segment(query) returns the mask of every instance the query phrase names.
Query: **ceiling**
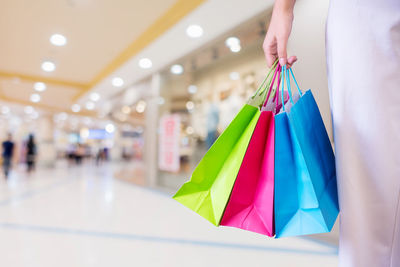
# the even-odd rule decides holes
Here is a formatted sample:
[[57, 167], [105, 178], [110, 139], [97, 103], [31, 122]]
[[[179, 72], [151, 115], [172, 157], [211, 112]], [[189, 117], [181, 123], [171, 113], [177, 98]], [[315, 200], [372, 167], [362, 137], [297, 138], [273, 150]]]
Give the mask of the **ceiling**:
[[[131, 49], [145, 32], [172, 10], [180, 10], [184, 15], [203, 1], [165, 0], [148, 0], [144, 2], [140, 0], [40, 0], [0, 0], [0, 98], [8, 101], [28, 104], [30, 95], [34, 92], [33, 83], [38, 81], [47, 83], [47, 90], [41, 93], [42, 99], [39, 104], [34, 105], [57, 110], [68, 110], [73, 103], [82, 92], [86, 92], [116, 69], [135, 52]], [[67, 45], [60, 47], [54, 46], [49, 41], [50, 36], [55, 33], [59, 33], [67, 37]], [[56, 70], [50, 73], [44, 72], [41, 68], [41, 63], [45, 60], [52, 60], [56, 65]], [[169, 24], [174, 23], [179, 19], [179, 15], [176, 19], [169, 17]]]
[[[100, 109], [110, 97], [149, 76], [204, 45], [270, 7], [273, 0], [150, 0], [144, 1], [134, 0], [0, 0], [0, 100], [26, 105], [30, 105], [54, 112], [71, 112], [71, 105], [78, 103], [82, 105], [81, 115], [95, 115], [94, 111], [85, 110], [83, 106], [88, 100], [89, 92], [98, 92], [102, 97], [96, 107]], [[40, 93], [42, 100], [38, 103], [30, 103], [30, 95], [34, 93], [33, 84], [38, 81], [47, 83], [47, 90]], [[198, 24], [202, 26], [205, 33], [203, 37], [196, 39], [190, 39], [185, 34], [186, 27], [191, 24]], [[58, 47], [52, 45], [49, 41], [50, 36], [56, 32], [65, 35], [68, 41], [66, 46]], [[150, 57], [153, 62], [153, 68], [144, 70], [138, 67], [138, 60], [143, 57]], [[49, 73], [42, 71], [40, 65], [45, 60], [52, 60], [56, 65], [56, 71]], [[111, 86], [111, 79], [116, 76], [124, 77], [125, 85], [119, 88]]]

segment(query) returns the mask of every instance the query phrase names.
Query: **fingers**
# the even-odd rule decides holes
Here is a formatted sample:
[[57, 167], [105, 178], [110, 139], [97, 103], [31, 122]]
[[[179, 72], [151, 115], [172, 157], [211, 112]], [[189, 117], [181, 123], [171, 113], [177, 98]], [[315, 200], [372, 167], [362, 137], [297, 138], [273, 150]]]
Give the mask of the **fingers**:
[[287, 68], [289, 68], [297, 61], [297, 57], [296, 56], [292, 56], [288, 58], [287, 63]]
[[280, 65], [283, 66], [287, 64], [287, 38], [280, 38], [277, 43], [277, 48], [279, 60]]
[[266, 37], [263, 44], [263, 48], [268, 67], [272, 67], [273, 63], [279, 58], [279, 64], [282, 66], [287, 65], [287, 68], [289, 68], [297, 61], [297, 57], [296, 56], [292, 56], [288, 58], [287, 57], [287, 52], [286, 48], [287, 44], [287, 39], [283, 38], [277, 41], [276, 38], [269, 38], [267, 35]]
[[273, 55], [269, 54], [266, 53], [265, 55], [266, 57], [267, 65], [270, 69], [271, 68], [273, 64], [276, 60], [277, 57]]
[[263, 44], [263, 48], [264, 52], [268, 67], [270, 68], [276, 60], [277, 59], [276, 46], [276, 40], [272, 39], [272, 41], [267, 35], [266, 37]]

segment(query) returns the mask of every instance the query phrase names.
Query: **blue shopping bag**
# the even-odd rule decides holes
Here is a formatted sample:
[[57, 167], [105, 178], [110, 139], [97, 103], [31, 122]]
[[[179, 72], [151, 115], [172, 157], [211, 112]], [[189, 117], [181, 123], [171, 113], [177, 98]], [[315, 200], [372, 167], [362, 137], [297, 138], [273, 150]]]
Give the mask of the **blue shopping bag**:
[[281, 112], [275, 116], [275, 189], [274, 204], [276, 237], [303, 235], [328, 232], [332, 229], [339, 212], [336, 179], [335, 160], [332, 148], [317, 105], [310, 90], [303, 94], [301, 92], [291, 70], [290, 71], [298, 89], [300, 98], [297, 102], [293, 101], [290, 85], [289, 71], [283, 66], [282, 79], [282, 95], [284, 81], [286, 81], [291, 103], [289, 103], [290, 109], [283, 107]]

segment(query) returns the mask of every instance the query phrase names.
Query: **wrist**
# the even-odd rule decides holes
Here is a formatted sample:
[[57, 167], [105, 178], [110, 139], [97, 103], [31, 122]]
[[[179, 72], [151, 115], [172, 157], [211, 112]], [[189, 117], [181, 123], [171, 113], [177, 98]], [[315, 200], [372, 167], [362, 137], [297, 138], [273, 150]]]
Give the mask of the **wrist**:
[[295, 2], [295, 0], [276, 0], [274, 6], [273, 11], [284, 15], [293, 17], [293, 13]]

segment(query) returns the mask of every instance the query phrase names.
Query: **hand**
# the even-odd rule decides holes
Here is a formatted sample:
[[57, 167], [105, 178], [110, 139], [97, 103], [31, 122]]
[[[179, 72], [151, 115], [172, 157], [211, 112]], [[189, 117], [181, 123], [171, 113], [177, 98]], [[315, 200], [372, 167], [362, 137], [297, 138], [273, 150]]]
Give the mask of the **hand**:
[[291, 32], [293, 19], [294, 0], [283, 0], [279, 1], [277, 0], [274, 7], [270, 23], [263, 45], [265, 56], [267, 61], [268, 67], [271, 67], [275, 61], [275, 60], [279, 58], [279, 62], [281, 66], [287, 65], [289, 69], [297, 60], [297, 56], [292, 56], [287, 59], [287, 44], [289, 36]]

